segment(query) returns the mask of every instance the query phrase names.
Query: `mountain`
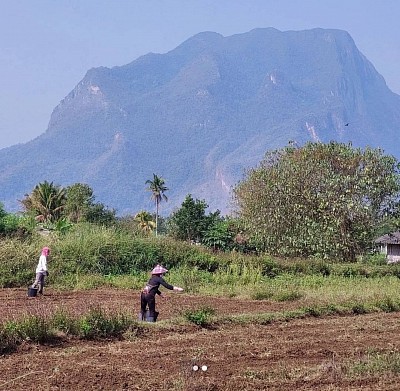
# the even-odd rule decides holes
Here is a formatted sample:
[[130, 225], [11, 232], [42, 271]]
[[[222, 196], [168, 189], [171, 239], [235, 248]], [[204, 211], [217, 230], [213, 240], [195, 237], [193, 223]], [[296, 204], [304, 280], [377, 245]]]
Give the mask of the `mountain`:
[[212, 210], [219, 209], [224, 213], [229, 213], [230, 189], [241, 179], [246, 168], [256, 166], [267, 150], [280, 148], [292, 141], [302, 144], [310, 140], [352, 142], [354, 146], [380, 147], [388, 154], [399, 155], [400, 96], [390, 91], [383, 78], [360, 52], [348, 32], [331, 29], [315, 29], [303, 31], [280, 31], [269, 27], [226, 37], [214, 32], [204, 32], [191, 37], [173, 50], [164, 54], [149, 53], [124, 66], [94, 68], [88, 71], [83, 79], [53, 111], [47, 130], [33, 141], [0, 150], [0, 200], [8, 211], [20, 208], [17, 201], [31, 191], [36, 184], [45, 180], [64, 186], [78, 182], [87, 183], [93, 188], [96, 200], [116, 209], [118, 214], [135, 213], [141, 209], [154, 210], [145, 183], [154, 173], [166, 179], [168, 201], [161, 204], [161, 214], [167, 214], [180, 205], [187, 194], [206, 201]]

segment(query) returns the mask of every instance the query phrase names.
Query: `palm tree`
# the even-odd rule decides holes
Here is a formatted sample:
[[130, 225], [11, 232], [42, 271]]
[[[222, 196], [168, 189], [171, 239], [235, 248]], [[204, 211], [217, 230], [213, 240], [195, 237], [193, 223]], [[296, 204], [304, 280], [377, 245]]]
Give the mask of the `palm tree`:
[[26, 194], [24, 199], [20, 201], [26, 210], [26, 211], [35, 213], [35, 218], [39, 221], [56, 222], [62, 217], [62, 212], [66, 202], [66, 190], [63, 188], [55, 185], [51, 182], [45, 181], [36, 185], [31, 194]]
[[146, 211], [140, 211], [135, 215], [134, 219], [137, 223], [140, 229], [146, 234], [152, 232], [152, 230], [156, 227], [156, 223], [152, 220], [152, 217], [150, 213]]
[[163, 193], [168, 190], [170, 190], [165, 186], [165, 182], [164, 179], [160, 177], [153, 173], [153, 180], [148, 180], [144, 183], [149, 184], [149, 187], [146, 189], [152, 192], [152, 194], [151, 198], [155, 201], [156, 209], [156, 220], [155, 231], [157, 237], [158, 222], [159, 206], [159, 205], [162, 200], [168, 201], [168, 200], [167, 196]]

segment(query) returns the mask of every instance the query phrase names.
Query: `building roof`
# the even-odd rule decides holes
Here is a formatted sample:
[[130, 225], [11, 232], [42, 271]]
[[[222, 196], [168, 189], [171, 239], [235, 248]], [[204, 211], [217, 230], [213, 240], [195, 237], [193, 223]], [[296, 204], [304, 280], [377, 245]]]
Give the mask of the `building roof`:
[[398, 231], [384, 235], [380, 237], [375, 240], [375, 243], [388, 244], [400, 244], [400, 231]]

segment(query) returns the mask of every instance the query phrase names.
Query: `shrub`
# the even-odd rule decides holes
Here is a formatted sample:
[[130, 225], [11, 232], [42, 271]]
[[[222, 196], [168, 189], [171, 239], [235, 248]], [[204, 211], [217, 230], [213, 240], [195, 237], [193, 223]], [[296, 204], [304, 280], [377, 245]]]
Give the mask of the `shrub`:
[[368, 313], [368, 311], [366, 305], [363, 303], [356, 303], [351, 306], [351, 308], [352, 312], [359, 315]]
[[184, 312], [184, 317], [190, 322], [201, 327], [206, 327], [210, 325], [211, 317], [215, 314], [215, 310], [213, 308], [209, 307], [201, 307], [201, 308], [194, 310], [188, 310]]
[[35, 315], [29, 315], [31, 316], [26, 316], [23, 320], [19, 322], [16, 329], [22, 340], [29, 340], [35, 342], [43, 343], [48, 342], [54, 339], [54, 335], [50, 328], [49, 322], [45, 318]]
[[310, 316], [317, 317], [321, 316], [321, 309], [315, 306], [309, 306], [311, 307], [306, 307], [304, 310], [305, 314]]
[[281, 302], [290, 301], [294, 301], [299, 299], [303, 296], [302, 295], [300, 292], [293, 290], [284, 290], [280, 292], [278, 292], [274, 295], [274, 299], [277, 301]]
[[90, 310], [88, 314], [82, 317], [79, 321], [79, 328], [82, 339], [96, 339], [110, 337], [119, 337], [132, 326], [132, 321], [126, 314], [111, 314], [108, 317], [100, 307], [95, 307]]
[[17, 331], [17, 324], [13, 322], [7, 322], [0, 326], [0, 353], [5, 354], [10, 353], [16, 350], [21, 341], [21, 339]]
[[282, 268], [280, 267], [278, 263], [269, 258], [266, 258], [263, 263], [263, 275], [267, 276], [268, 277], [273, 278], [282, 273]]
[[268, 288], [266, 289], [257, 289], [252, 292], [250, 296], [251, 299], [254, 300], [265, 300], [272, 299], [274, 295], [274, 291], [272, 289]]
[[394, 312], [399, 310], [400, 308], [399, 304], [397, 303], [391, 298], [387, 296], [384, 297], [384, 298], [376, 302], [376, 306], [385, 312]]
[[79, 329], [77, 320], [70, 316], [68, 313], [61, 309], [62, 310], [57, 310], [54, 314], [51, 321], [51, 325], [53, 329], [61, 331], [68, 335], [76, 335], [79, 333]]

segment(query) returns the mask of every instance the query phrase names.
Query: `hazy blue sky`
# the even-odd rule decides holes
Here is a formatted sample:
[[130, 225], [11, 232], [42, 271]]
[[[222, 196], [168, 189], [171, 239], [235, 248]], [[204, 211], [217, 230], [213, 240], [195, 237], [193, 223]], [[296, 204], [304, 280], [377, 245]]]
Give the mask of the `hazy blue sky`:
[[373, 64], [394, 92], [400, 93], [400, 0], [0, 0], [0, 148], [31, 140], [45, 131], [53, 109], [76, 85], [91, 67], [124, 65], [149, 52], [164, 53], [174, 48], [188, 38], [202, 31], [214, 31], [226, 36], [249, 31], [254, 28], [273, 27], [283, 31], [308, 29], [317, 27], [342, 29], [349, 32], [359, 49]]

